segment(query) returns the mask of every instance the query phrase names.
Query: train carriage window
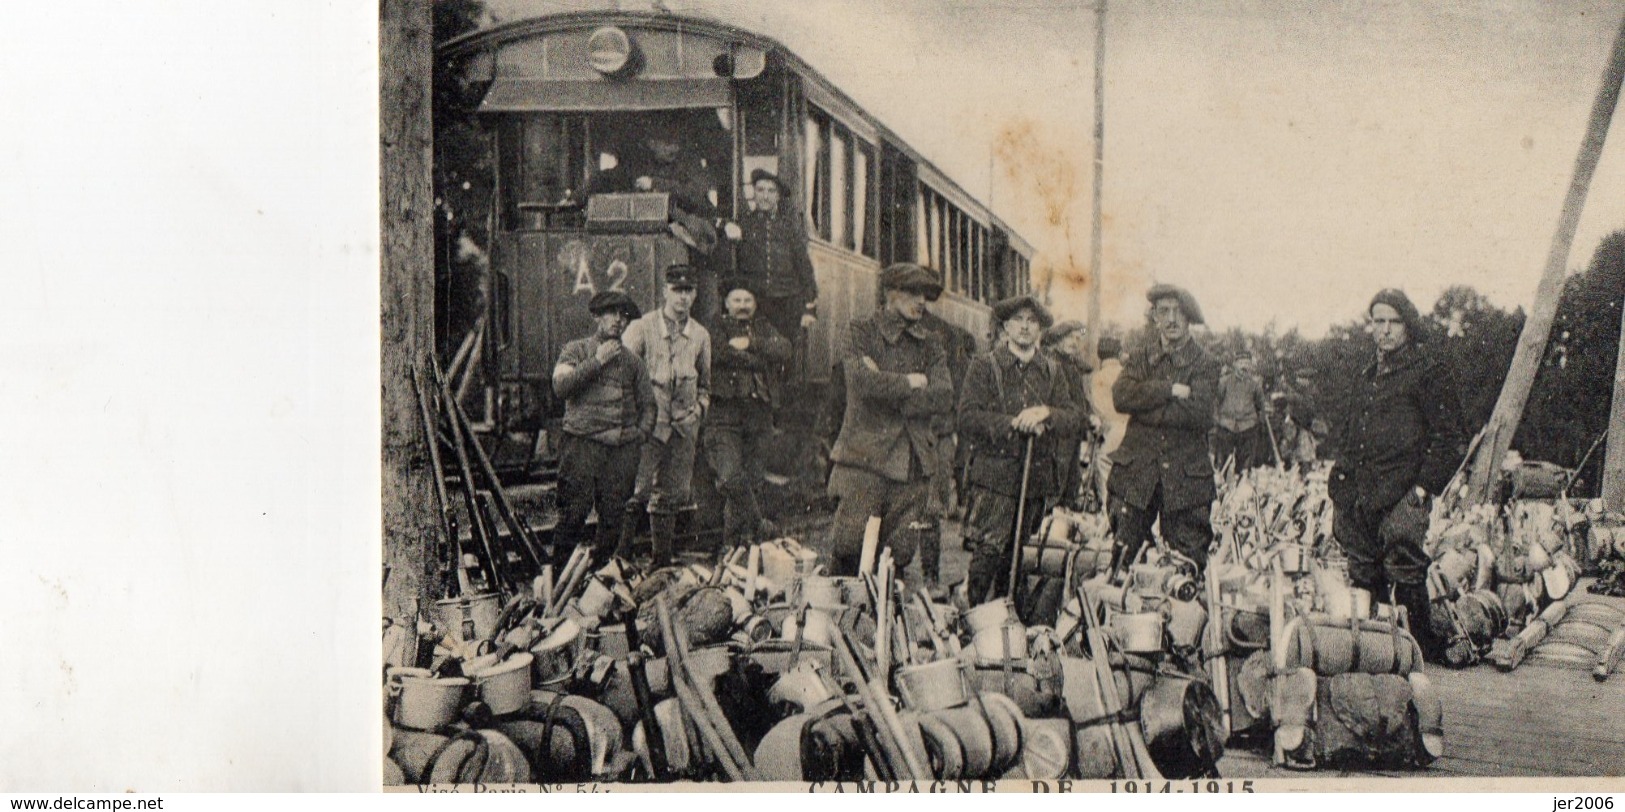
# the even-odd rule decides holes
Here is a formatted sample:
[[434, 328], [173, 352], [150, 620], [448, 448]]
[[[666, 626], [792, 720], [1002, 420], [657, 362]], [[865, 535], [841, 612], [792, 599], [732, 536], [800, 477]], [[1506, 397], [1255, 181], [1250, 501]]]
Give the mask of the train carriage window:
[[830, 121], [828, 116], [815, 108], [810, 108], [805, 127], [805, 161], [804, 174], [809, 190], [805, 197], [807, 210], [809, 232], [827, 240], [831, 238], [831, 226], [829, 214], [830, 194]]
[[937, 265], [931, 254], [931, 195], [925, 187], [921, 187], [920, 192], [915, 197], [915, 260], [930, 269]]
[[863, 256], [877, 257], [877, 244], [874, 225], [876, 214], [875, 197], [873, 193], [875, 153], [874, 147], [866, 142], [859, 140], [854, 155], [854, 179], [853, 183], [854, 197], [853, 209], [854, 243]]
[[852, 248], [850, 221], [850, 151], [851, 139], [845, 129], [837, 126], [831, 130], [829, 155], [830, 199], [829, 232], [827, 236], [833, 244], [843, 248]]

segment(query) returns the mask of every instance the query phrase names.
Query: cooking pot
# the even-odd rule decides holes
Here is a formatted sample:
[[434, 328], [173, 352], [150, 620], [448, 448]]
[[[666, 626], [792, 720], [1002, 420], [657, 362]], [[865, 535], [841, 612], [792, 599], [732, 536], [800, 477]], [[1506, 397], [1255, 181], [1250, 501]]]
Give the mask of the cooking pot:
[[1222, 754], [1225, 737], [1222, 711], [1217, 698], [1206, 683], [1186, 677], [1159, 674], [1142, 697], [1139, 706], [1139, 722], [1154, 763], [1163, 776], [1174, 779], [1208, 775]]
[[803, 601], [813, 608], [828, 611], [838, 610], [845, 605], [844, 595], [840, 584], [833, 578], [822, 576], [810, 576], [802, 580], [801, 593]]
[[1164, 622], [1162, 615], [1156, 612], [1114, 613], [1108, 627], [1124, 652], [1144, 654], [1161, 652], [1163, 648], [1163, 638]]
[[388, 671], [388, 688], [394, 703], [393, 717], [396, 724], [409, 729], [428, 731], [440, 728], [456, 720], [470, 682], [467, 678], [436, 678], [429, 669], [396, 667]]
[[490, 639], [496, 632], [496, 625], [501, 613], [501, 597], [493, 592], [470, 596], [463, 596], [435, 601], [430, 611], [434, 624], [459, 642]]
[[529, 650], [534, 656], [534, 668], [536, 684], [546, 688], [556, 688], [568, 682], [579, 658], [584, 640], [581, 627], [573, 620], [565, 618], [551, 632]]
[[899, 692], [905, 707], [922, 712], [929, 712], [962, 706], [969, 700], [961, 664], [954, 659], [943, 659], [922, 664], [905, 666], [897, 670], [896, 675]]
[[534, 655], [523, 652], [513, 656], [506, 661], [475, 671], [472, 675], [478, 696], [491, 710], [494, 715], [503, 715], [515, 712], [527, 706], [530, 697], [532, 670]]
[[[836, 624], [830, 613], [821, 609], [809, 608], [805, 617], [805, 630], [801, 632], [804, 642], [824, 647], [830, 646], [836, 633]], [[783, 638], [787, 640], [796, 640], [798, 624], [796, 615], [792, 614], [785, 618]]]

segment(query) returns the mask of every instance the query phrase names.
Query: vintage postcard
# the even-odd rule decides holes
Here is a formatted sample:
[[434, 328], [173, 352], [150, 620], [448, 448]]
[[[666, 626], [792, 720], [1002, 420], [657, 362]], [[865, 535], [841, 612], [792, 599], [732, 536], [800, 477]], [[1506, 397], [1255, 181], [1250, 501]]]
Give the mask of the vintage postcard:
[[1625, 11], [1607, 0], [1489, 3], [962, 0], [384, 0], [381, 7], [383, 531], [382, 783], [387, 791], [646, 791], [1254, 793], [1280, 791], [1573, 790], [1575, 809], [1596, 809], [1625, 783], [1625, 388], [1620, 355], [1625, 269], [1625, 144], [1613, 118], [1625, 69]]

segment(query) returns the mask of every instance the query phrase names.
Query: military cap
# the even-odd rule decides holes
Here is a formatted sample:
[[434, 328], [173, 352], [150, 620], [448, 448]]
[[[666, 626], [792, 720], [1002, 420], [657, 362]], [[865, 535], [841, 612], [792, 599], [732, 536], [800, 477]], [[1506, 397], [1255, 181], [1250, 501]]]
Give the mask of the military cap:
[[674, 287], [683, 287], [692, 288], [696, 287], [695, 274], [695, 269], [686, 264], [674, 264], [667, 267], [664, 273], [664, 280], [666, 285]]
[[630, 297], [623, 292], [606, 290], [595, 293], [589, 301], [587, 306], [589, 313], [595, 316], [611, 310], [618, 310], [630, 321], [638, 318], [641, 314], [640, 309]]
[[1169, 298], [1176, 299], [1188, 322], [1194, 325], [1205, 324], [1201, 311], [1193, 295], [1187, 290], [1181, 287], [1169, 284], [1158, 284], [1149, 289], [1146, 296], [1147, 300], [1153, 304], [1162, 299]]
[[993, 314], [995, 319], [1000, 322], [1006, 321], [1022, 310], [1030, 310], [1042, 328], [1047, 329], [1053, 324], [1053, 318], [1047, 309], [1030, 293], [1006, 298], [993, 305]]
[[783, 192], [786, 188], [784, 182], [775, 174], [763, 168], [756, 168], [751, 171], [749, 178], [750, 184], [753, 186], [757, 183], [764, 180], [768, 180], [772, 182]]
[[1086, 326], [1079, 320], [1063, 320], [1046, 329], [1042, 338], [1042, 344], [1047, 347], [1054, 346], [1058, 344], [1073, 333], [1086, 332]]
[[893, 289], [921, 293], [933, 301], [940, 296], [943, 286], [937, 275], [928, 269], [913, 263], [895, 263], [882, 271], [880, 281], [883, 290]]

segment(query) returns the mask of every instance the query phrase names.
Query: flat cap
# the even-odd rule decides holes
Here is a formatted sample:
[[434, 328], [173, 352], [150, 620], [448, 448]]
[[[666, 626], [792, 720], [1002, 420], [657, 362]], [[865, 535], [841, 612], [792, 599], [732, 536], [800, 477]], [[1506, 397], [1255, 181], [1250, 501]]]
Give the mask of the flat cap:
[[921, 293], [933, 301], [942, 294], [943, 286], [935, 272], [913, 263], [896, 263], [882, 270], [880, 279], [882, 290], [893, 289]]
[[1044, 329], [1048, 329], [1054, 322], [1053, 318], [1046, 308], [1039, 302], [1037, 298], [1029, 294], [1007, 297], [993, 305], [993, 314], [995, 319], [1000, 322], [1004, 322], [1023, 310], [1029, 310]]
[[782, 191], [786, 188], [784, 184], [777, 175], [763, 168], [757, 168], [752, 170], [749, 176], [749, 181], [752, 186], [761, 181], [766, 180], [773, 182]]
[[1063, 320], [1046, 329], [1042, 338], [1042, 345], [1048, 347], [1058, 344], [1068, 336], [1074, 333], [1086, 332], [1086, 326], [1079, 320]]
[[1177, 301], [1188, 322], [1194, 325], [1205, 324], [1201, 311], [1193, 295], [1187, 290], [1181, 287], [1169, 284], [1156, 284], [1148, 291], [1146, 297], [1148, 301], [1154, 304], [1161, 299], [1172, 298]]
[[595, 316], [611, 310], [618, 310], [630, 321], [638, 318], [641, 314], [640, 308], [636, 304], [628, 295], [622, 292], [606, 290], [595, 293], [588, 302], [588, 312]]
[[695, 278], [696, 274], [695, 269], [686, 264], [674, 264], [667, 267], [664, 273], [664, 284], [675, 287], [685, 287], [692, 288], [696, 286]]

